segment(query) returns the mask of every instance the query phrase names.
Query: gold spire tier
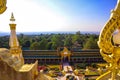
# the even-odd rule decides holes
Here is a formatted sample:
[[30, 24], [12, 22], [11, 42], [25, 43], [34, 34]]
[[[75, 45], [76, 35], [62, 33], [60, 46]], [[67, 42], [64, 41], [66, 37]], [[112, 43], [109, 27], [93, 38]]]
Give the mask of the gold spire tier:
[[16, 30], [16, 24], [9, 24], [10, 26], [10, 30]]

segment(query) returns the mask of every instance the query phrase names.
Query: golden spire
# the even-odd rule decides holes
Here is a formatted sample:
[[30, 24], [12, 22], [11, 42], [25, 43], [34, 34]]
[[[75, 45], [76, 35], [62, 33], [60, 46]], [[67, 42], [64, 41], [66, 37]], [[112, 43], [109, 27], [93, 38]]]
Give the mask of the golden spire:
[[9, 24], [11, 32], [10, 35], [9, 43], [10, 49], [10, 53], [15, 57], [16, 57], [21, 60], [21, 64], [24, 64], [24, 59], [23, 59], [21, 47], [20, 48], [19, 42], [17, 38], [16, 31], [16, 25], [17, 24], [13, 23], [15, 21], [13, 13], [12, 12], [10, 20], [12, 23]]
[[15, 21], [15, 19], [13, 13], [11, 13], [11, 16], [10, 21], [13, 21], [11, 22]]
[[11, 21], [13, 22], [9, 24], [10, 26], [11, 33], [10, 38], [10, 47], [18, 47], [19, 45], [19, 43], [17, 39], [16, 32], [16, 24], [12, 23], [15, 21], [13, 13], [11, 15], [10, 21]]

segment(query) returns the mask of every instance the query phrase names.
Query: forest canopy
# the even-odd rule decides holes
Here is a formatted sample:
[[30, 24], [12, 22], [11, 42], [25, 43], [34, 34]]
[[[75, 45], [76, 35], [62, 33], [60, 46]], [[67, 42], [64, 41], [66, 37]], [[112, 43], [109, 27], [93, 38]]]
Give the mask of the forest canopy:
[[[20, 43], [20, 47], [21, 46], [23, 50], [55, 50], [59, 47], [65, 47], [63, 46], [79, 49], [98, 49], [97, 40], [98, 42], [98, 36], [100, 35], [94, 34], [81, 34], [80, 31], [76, 32], [75, 34], [69, 33], [65, 33], [59, 34], [61, 33], [55, 34], [46, 34], [30, 35], [26, 35], [22, 33], [18, 35], [17, 36]], [[9, 48], [9, 36], [1, 36], [0, 39], [0, 47]]]

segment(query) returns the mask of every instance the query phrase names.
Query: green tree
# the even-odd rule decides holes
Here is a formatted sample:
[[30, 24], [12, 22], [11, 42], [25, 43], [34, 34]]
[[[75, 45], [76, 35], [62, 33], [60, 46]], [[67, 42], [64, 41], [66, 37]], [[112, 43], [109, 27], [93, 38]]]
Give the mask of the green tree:
[[67, 36], [64, 41], [64, 46], [72, 47], [72, 38], [69, 36]]
[[40, 50], [46, 50], [47, 49], [47, 45], [48, 43], [47, 39], [43, 38], [40, 42], [39, 46]]
[[0, 47], [8, 48], [9, 46], [9, 37], [7, 36], [3, 36], [1, 37], [0, 38], [0, 45], [1, 43]]
[[39, 46], [41, 45], [37, 42], [33, 42], [30, 47], [31, 50], [39, 50], [41, 48]]
[[27, 40], [25, 42], [24, 40], [23, 47], [30, 47], [30, 42], [31, 41]]
[[83, 34], [77, 33], [72, 36], [72, 40], [73, 44], [77, 42], [80, 46], [81, 47], [83, 47], [83, 45], [85, 41], [85, 36]]
[[51, 40], [53, 44], [52, 45], [53, 49], [57, 49], [57, 47], [60, 47], [64, 45], [62, 36], [58, 34], [57, 35], [53, 35], [53, 36]]
[[82, 32], [78, 31], [77, 30], [76, 35], [80, 35], [81, 33]]
[[47, 50], [52, 50], [52, 42], [48, 42], [48, 44], [46, 46]]
[[56, 48], [60, 46], [56, 46], [58, 45], [54, 42], [52, 42], [52, 48], [53, 50], [58, 49]]
[[84, 49], [98, 49], [97, 41], [98, 40], [93, 38], [95, 37], [90, 36], [90, 38], [88, 38], [88, 39], [84, 46]]

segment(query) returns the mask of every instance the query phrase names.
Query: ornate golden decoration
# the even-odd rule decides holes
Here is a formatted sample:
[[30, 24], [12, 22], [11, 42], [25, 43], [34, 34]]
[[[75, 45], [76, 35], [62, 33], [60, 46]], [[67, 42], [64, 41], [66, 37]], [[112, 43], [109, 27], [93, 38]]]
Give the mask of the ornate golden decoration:
[[7, 1], [5, 0], [0, 0], [0, 14], [1, 14], [7, 9], [6, 5]]
[[[111, 71], [111, 76], [110, 80], [117, 80], [116, 78], [118, 71], [120, 68], [120, 47], [116, 46], [112, 43], [112, 38], [113, 34], [117, 28], [118, 30], [120, 26], [120, 0], [118, 0], [118, 2], [116, 8], [111, 12], [111, 16], [110, 18], [101, 31], [99, 38], [98, 45], [100, 49], [100, 53], [105, 61], [109, 64], [109, 66], [108, 70]], [[96, 80], [102, 80], [101, 78], [107, 75], [105, 74], [103, 74], [102, 77], [101, 77]]]
[[71, 53], [65, 46], [62, 52], [61, 50], [61, 62], [64, 57], [68, 57], [69, 62], [70, 60]]

